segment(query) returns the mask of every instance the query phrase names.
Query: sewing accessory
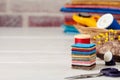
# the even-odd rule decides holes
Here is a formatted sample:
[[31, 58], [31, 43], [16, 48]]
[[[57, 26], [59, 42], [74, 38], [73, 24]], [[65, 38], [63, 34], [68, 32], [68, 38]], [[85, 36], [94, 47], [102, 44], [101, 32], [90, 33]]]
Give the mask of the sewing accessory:
[[96, 42], [98, 45], [103, 44], [103, 40], [102, 42], [103, 38], [105, 38], [101, 33], [93, 37], [93, 38]]
[[118, 22], [114, 19], [113, 15], [108, 13], [109, 14], [105, 14], [99, 18], [97, 22], [97, 26], [98, 28], [107, 29], [112, 29], [116, 30], [120, 29], [120, 26]]
[[104, 55], [104, 59], [106, 67], [107, 66], [111, 66], [116, 65], [115, 61], [113, 57], [113, 55], [111, 51], [107, 51]]
[[120, 71], [118, 69], [114, 68], [105, 68], [101, 69], [99, 73], [91, 74], [84, 74], [70, 77], [66, 77], [65, 79], [74, 80], [74, 79], [78, 79], [91, 78], [103, 76], [112, 77], [120, 77]]
[[79, 13], [78, 16], [83, 17], [90, 18], [92, 16], [90, 14], [86, 13]]
[[[110, 41], [114, 41], [116, 37], [117, 31], [112, 29], [110, 29], [105, 33], [100, 33], [97, 35], [93, 36], [93, 38], [98, 45], [102, 44], [102, 45], [107, 42]], [[118, 35], [118, 39], [119, 41], [119, 37]]]
[[90, 27], [96, 27], [96, 23], [97, 23], [96, 19], [100, 18], [97, 16], [89, 16], [91, 17], [82, 16], [79, 14], [73, 14], [73, 17], [72, 17], [74, 21], [80, 24]]
[[75, 44], [79, 43], [90, 44], [90, 35], [84, 34], [79, 34], [74, 36], [75, 40]]
[[120, 41], [120, 34], [118, 37], [118, 41]]

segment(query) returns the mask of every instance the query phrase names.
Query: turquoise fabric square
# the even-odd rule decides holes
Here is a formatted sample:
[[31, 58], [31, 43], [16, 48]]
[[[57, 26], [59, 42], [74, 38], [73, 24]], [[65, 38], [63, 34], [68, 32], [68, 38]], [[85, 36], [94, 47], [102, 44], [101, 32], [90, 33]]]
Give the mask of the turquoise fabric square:
[[72, 47], [81, 48], [91, 48], [95, 46], [96, 46], [96, 45], [92, 43], [90, 44], [86, 44], [76, 43], [78, 44], [73, 44]]

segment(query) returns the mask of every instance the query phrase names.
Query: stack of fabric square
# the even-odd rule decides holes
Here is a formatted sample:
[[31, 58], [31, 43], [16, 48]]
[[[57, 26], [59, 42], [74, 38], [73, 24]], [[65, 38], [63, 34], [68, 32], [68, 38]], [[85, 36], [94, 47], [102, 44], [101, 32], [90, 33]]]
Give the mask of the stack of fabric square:
[[72, 68], [77, 69], [82, 69], [89, 70], [93, 69], [96, 65], [96, 45], [94, 44], [90, 44], [76, 43], [78, 44], [73, 44], [72, 47]]
[[73, 34], [78, 34], [79, 32], [73, 25], [77, 23], [72, 19], [72, 14], [71, 13], [69, 14], [65, 14], [64, 17], [64, 22], [62, 26], [63, 30], [64, 28], [64, 33]]
[[61, 8], [61, 12], [70, 13], [79, 13], [77, 12], [81, 13], [79, 12], [85, 12], [91, 14], [91, 15], [96, 14], [102, 15], [106, 13], [110, 13], [113, 14], [113, 15], [115, 18], [116, 19], [119, 21], [120, 21], [120, 0], [101, 0], [103, 1], [99, 0], [69, 0], [71, 1], [67, 3]]

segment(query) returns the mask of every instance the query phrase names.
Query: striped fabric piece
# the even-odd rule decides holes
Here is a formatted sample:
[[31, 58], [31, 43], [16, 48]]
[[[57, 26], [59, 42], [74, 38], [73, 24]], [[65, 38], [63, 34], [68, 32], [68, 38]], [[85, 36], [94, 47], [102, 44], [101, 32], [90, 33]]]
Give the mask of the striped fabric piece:
[[93, 44], [86, 44], [76, 43], [78, 44], [73, 44], [72, 47], [81, 48], [86, 48], [84, 49], [88, 48], [91, 48], [95, 46], [95, 44], [91, 43]]
[[96, 50], [96, 48], [86, 49], [81, 48], [83, 49], [80, 48], [72, 48], [72, 51], [77, 51], [88, 52], [95, 50]]
[[72, 57], [77, 58], [91, 58], [95, 56], [96, 56], [96, 54], [88, 55], [76, 55], [72, 54]]
[[82, 58], [84, 57], [80, 58], [76, 58], [72, 57], [72, 61], [86, 61], [95, 60], [96, 58], [96, 56], [94, 56], [90, 58]]
[[85, 52], [77, 51], [72, 51], [72, 54], [77, 55], [91, 55], [96, 53], [96, 50], [92, 50], [94, 51]]
[[115, 6], [119, 7], [120, 5], [120, 1], [109, 1], [103, 0], [105, 1], [101, 0], [103, 1], [98, 0], [100, 1], [93, 1], [89, 0], [85, 1], [77, 0], [72, 0], [71, 3], [72, 4], [81, 4], [86, 5], [84, 4], [91, 5], [104, 5], [111, 6]]
[[101, 8], [70, 8], [62, 7], [61, 10], [61, 12], [70, 12], [68, 13], [77, 12], [84, 12], [97, 13], [107, 13], [116, 14], [120, 14], [120, 10], [119, 9], [115, 9]]
[[96, 63], [94, 62], [96, 61], [90, 62], [74, 62], [73, 60], [72, 65], [76, 65], [81, 66], [79, 65], [84, 66], [90, 66]]

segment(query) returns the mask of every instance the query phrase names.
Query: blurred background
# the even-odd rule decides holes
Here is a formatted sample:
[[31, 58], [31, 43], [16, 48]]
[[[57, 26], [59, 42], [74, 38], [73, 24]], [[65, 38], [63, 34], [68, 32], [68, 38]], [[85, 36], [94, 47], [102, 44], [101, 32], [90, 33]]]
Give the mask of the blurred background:
[[0, 27], [42, 27], [40, 26], [45, 27], [60, 26], [63, 22], [63, 15], [60, 11], [60, 9], [66, 2], [66, 0], [0, 0]]

